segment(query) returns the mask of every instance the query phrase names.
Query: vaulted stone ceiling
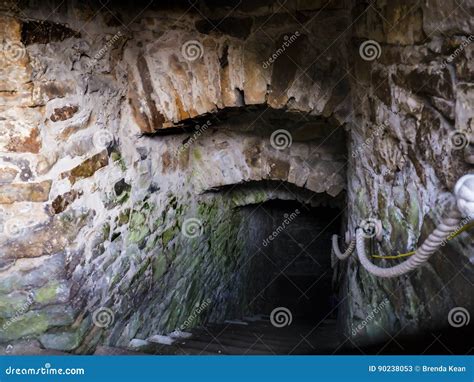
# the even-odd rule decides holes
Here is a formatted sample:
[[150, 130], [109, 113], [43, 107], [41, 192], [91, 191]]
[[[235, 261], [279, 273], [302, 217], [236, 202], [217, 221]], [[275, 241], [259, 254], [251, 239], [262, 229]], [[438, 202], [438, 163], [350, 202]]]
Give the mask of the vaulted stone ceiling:
[[303, 112], [311, 116], [333, 117], [339, 124], [343, 122], [348, 108], [343, 103], [348, 101], [347, 52], [346, 39], [339, 34], [349, 25], [349, 12], [341, 8], [338, 12], [326, 12], [317, 18], [310, 14], [300, 16], [302, 20], [282, 19], [283, 15], [277, 14], [271, 19], [247, 13], [238, 18], [234, 17], [213, 20], [213, 26], [206, 27], [206, 20], [200, 15], [169, 14], [166, 18], [146, 18], [139, 24], [143, 31], [142, 39], [128, 43], [125, 58], [129, 65], [132, 80], [129, 95], [135, 118], [142, 131], [149, 132], [179, 124], [188, 119], [216, 112], [221, 109], [265, 104], [272, 108]]

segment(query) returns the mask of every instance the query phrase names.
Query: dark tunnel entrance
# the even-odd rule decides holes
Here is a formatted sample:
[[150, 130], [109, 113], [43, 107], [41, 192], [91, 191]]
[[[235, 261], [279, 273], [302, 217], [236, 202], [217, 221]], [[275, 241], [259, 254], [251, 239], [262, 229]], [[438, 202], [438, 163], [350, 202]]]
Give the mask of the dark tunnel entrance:
[[242, 222], [239, 235], [243, 246], [243, 262], [237, 271], [242, 276], [235, 286], [243, 295], [234, 300], [227, 300], [227, 304], [243, 307], [243, 311], [236, 308], [235, 315], [222, 322], [209, 322], [203, 327], [193, 329], [193, 338], [180, 343], [188, 351], [195, 351], [225, 354], [329, 354], [338, 349], [340, 341], [336, 324], [336, 302], [332, 286], [331, 249], [331, 234], [338, 230], [342, 213], [339, 209], [320, 205], [314, 207], [292, 200], [277, 199], [256, 204], [252, 204], [237, 208]]
[[248, 224], [246, 228], [248, 232], [245, 249], [250, 257], [248, 269], [248, 308], [251, 313], [262, 313], [268, 315], [277, 307], [285, 307], [290, 311], [293, 319], [315, 324], [326, 317], [334, 315], [331, 311], [335, 303], [331, 285], [332, 280], [331, 257], [331, 234], [337, 231], [340, 223], [340, 212], [337, 208], [307, 206], [296, 201], [280, 200], [271, 200], [260, 205], [243, 207], [242, 211]]

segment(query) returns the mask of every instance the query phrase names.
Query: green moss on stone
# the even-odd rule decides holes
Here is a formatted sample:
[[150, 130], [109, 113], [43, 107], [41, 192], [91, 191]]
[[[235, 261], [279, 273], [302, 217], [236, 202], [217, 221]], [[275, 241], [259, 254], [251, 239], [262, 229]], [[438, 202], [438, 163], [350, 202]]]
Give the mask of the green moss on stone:
[[131, 214], [130, 219], [130, 227], [134, 228], [139, 226], [145, 223], [146, 219], [146, 215], [137, 211], [135, 211]]
[[53, 281], [44, 286], [37, 290], [35, 294], [35, 298], [36, 302], [43, 304], [45, 304], [53, 302], [57, 299], [59, 283], [57, 281]]
[[105, 223], [102, 227], [102, 235], [103, 241], [109, 240], [108, 239], [110, 235], [110, 232], [111, 228], [109, 223]]
[[130, 285], [134, 283], [135, 281], [139, 281], [139, 279], [143, 276], [145, 272], [148, 268], [150, 264], [151, 260], [152, 259], [148, 259], [142, 263], [139, 267], [136, 273], [135, 273], [130, 281]]
[[128, 239], [130, 243], [135, 243], [139, 244], [143, 243], [144, 239], [148, 236], [150, 232], [146, 226], [142, 226], [141, 228], [135, 228], [130, 230], [129, 233]]
[[414, 231], [418, 231], [420, 222], [420, 217], [419, 219], [420, 212], [420, 208], [417, 196], [413, 196], [410, 201], [410, 204], [408, 214], [408, 221], [412, 227]]
[[369, 203], [366, 191], [362, 188], [360, 188], [357, 193], [356, 200], [356, 206], [359, 212], [360, 216], [361, 216], [365, 219], [369, 216], [369, 212], [368, 203]]
[[144, 212], [149, 213], [154, 210], [155, 206], [154, 204], [148, 201], [145, 201], [140, 209], [140, 211], [146, 211]]
[[18, 292], [14, 292], [8, 295], [4, 294], [5, 293], [0, 294], [0, 317], [6, 318], [14, 316], [21, 309], [28, 306], [29, 302], [28, 297], [26, 294]]
[[394, 245], [397, 250], [403, 253], [408, 250], [406, 247], [408, 239], [408, 228], [406, 222], [395, 212], [389, 215], [389, 221], [392, 228], [391, 237], [391, 241]]
[[166, 272], [167, 268], [167, 261], [165, 256], [163, 255], [159, 255], [154, 259], [153, 264], [153, 277], [155, 281], [158, 281], [163, 275]]
[[149, 230], [146, 224], [146, 217], [144, 213], [138, 212], [136, 211], [131, 214], [129, 224], [129, 234], [128, 239], [130, 243], [142, 243], [145, 238], [149, 235]]
[[197, 147], [193, 147], [193, 152], [192, 150], [194, 160], [197, 161], [201, 161], [202, 159], [202, 155], [200, 151]]
[[130, 214], [130, 209], [128, 208], [119, 212], [118, 219], [118, 226], [121, 226], [128, 223], [129, 222]]
[[129, 201], [130, 193], [129, 191], [125, 191], [121, 193], [119, 197], [117, 197], [117, 202], [120, 204], [124, 204], [128, 199]]
[[177, 231], [176, 227], [171, 227], [164, 231], [161, 236], [162, 238], [163, 247], [166, 247], [170, 241], [174, 238], [177, 232]]
[[118, 283], [122, 278], [122, 275], [118, 274], [119, 273], [114, 273], [110, 281], [110, 285], [109, 290], [112, 290]]
[[48, 329], [48, 321], [41, 316], [36, 317], [29, 317], [20, 321], [14, 322], [10, 325], [8, 325], [8, 322], [2, 323], [1, 322], [2, 326], [7, 325], [0, 335], [0, 340], [8, 341], [21, 338], [30, 335], [34, 335], [42, 333]]
[[125, 172], [127, 169], [124, 161], [119, 151], [113, 151], [110, 156], [112, 161], [117, 164], [118, 164], [122, 171]]
[[179, 296], [175, 293], [171, 302], [167, 309], [171, 312], [170, 313], [166, 322], [166, 328], [170, 331], [174, 330], [177, 326], [180, 314], [181, 314], [182, 310], [181, 306], [182, 306]]

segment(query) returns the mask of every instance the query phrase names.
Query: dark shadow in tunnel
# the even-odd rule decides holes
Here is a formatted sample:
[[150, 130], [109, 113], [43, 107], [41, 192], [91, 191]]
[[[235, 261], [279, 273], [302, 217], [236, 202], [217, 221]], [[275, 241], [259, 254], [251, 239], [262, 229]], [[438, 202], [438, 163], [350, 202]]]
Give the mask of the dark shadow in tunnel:
[[340, 209], [324, 207], [311, 207], [292, 200], [272, 200], [262, 204], [243, 207], [241, 211], [247, 220], [245, 250], [251, 259], [248, 269], [247, 281], [248, 285], [247, 294], [249, 313], [270, 315], [275, 308], [282, 307], [289, 309], [294, 320], [317, 324], [319, 320], [329, 316], [334, 303], [331, 285], [332, 278], [331, 259], [331, 234], [339, 229], [340, 221]]

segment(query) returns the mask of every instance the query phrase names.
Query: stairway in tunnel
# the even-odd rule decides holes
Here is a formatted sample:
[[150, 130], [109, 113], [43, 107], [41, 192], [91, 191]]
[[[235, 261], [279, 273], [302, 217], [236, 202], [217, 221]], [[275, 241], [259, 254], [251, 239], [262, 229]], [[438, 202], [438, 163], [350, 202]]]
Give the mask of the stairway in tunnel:
[[[232, 320], [217, 324], [211, 324], [193, 329], [185, 333], [189, 338], [174, 338], [172, 344], [164, 344], [150, 341], [138, 351], [145, 354], [164, 355], [281, 355], [330, 354], [339, 348], [340, 344], [337, 335], [335, 319], [327, 319], [322, 321], [315, 326], [311, 326], [306, 322], [294, 321], [291, 325], [279, 328], [272, 324], [269, 317], [263, 316], [254, 316], [239, 320]], [[95, 354], [135, 354], [129, 349], [99, 347]]]
[[[330, 235], [338, 229], [340, 209], [323, 206], [312, 207], [295, 201], [278, 199], [239, 208], [243, 218], [240, 235], [243, 241], [246, 262], [243, 266], [244, 306], [236, 310], [241, 313], [218, 322], [206, 322], [201, 325], [184, 329], [185, 339], [180, 331], [164, 336], [151, 337], [136, 349], [147, 354], [257, 355], [330, 354], [341, 349], [342, 344], [336, 325], [337, 301], [332, 286]], [[115, 353], [117, 349], [101, 348], [97, 351], [101, 354]], [[233, 301], [226, 301], [226, 304], [238, 304]]]

